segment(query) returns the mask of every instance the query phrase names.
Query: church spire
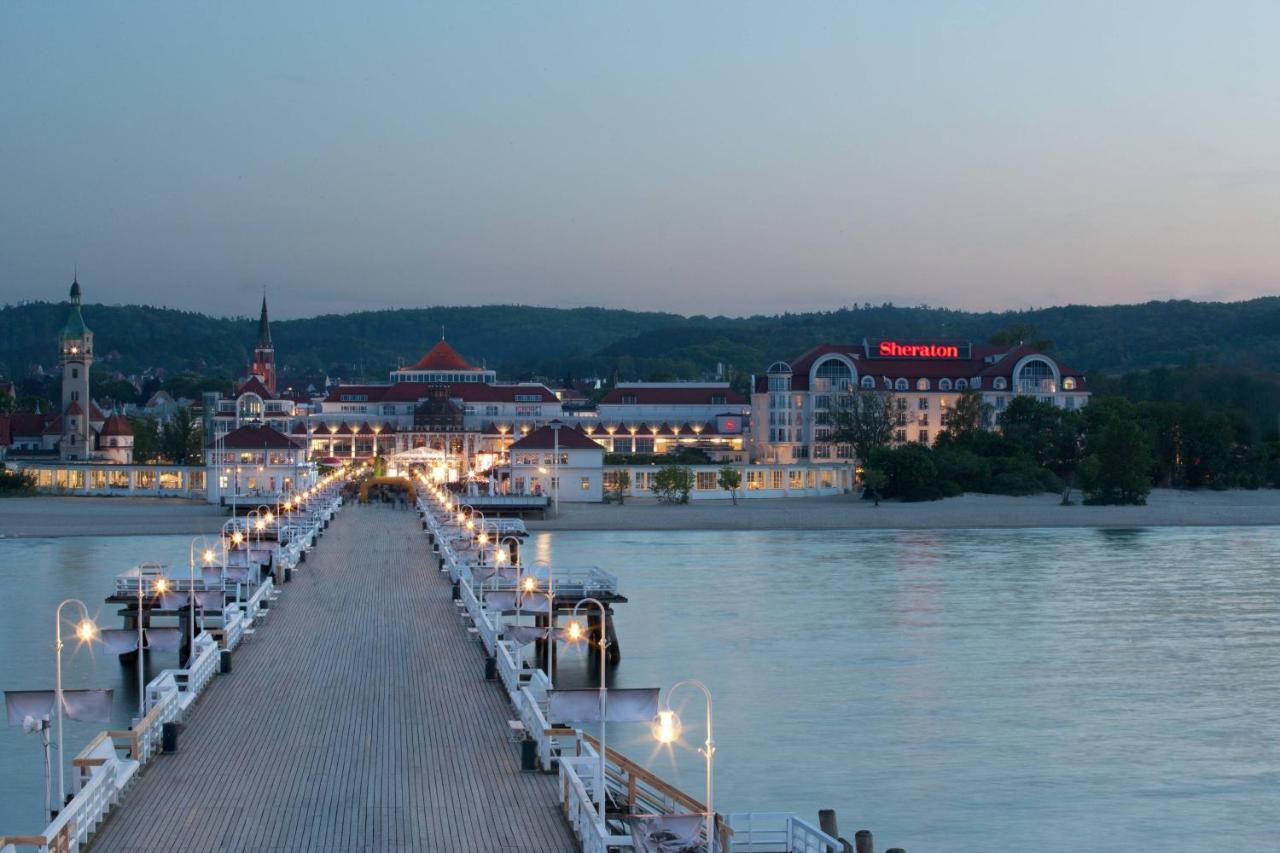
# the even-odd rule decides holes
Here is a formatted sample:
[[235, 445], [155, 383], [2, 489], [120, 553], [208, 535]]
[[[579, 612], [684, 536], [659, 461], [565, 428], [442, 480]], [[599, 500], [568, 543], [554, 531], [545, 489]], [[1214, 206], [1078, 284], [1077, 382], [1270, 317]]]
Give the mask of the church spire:
[[272, 346], [269, 324], [267, 302], [265, 292], [264, 292], [261, 309], [258, 332], [257, 347], [262, 348]]

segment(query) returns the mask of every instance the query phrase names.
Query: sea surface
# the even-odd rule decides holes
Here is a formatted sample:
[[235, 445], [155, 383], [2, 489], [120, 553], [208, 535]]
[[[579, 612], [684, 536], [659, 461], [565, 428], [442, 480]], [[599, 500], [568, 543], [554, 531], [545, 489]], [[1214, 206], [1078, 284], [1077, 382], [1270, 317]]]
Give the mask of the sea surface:
[[[688, 678], [702, 679], [714, 695], [716, 809], [723, 811], [793, 811], [815, 822], [818, 808], [836, 808], [844, 836], [868, 827], [881, 849], [898, 845], [912, 852], [956, 850], [1275, 850], [1280, 822], [1280, 528], [1204, 528], [798, 532], [564, 532], [535, 534], [526, 557], [616, 571], [629, 602], [616, 608], [623, 663], [612, 673], [612, 686], [663, 686]], [[115, 574], [142, 558], [184, 566], [189, 537], [111, 537], [0, 541], [0, 688], [51, 688], [53, 611], [61, 597], [80, 596], [107, 625], [120, 625], [114, 609], [101, 604]], [[672, 700], [685, 722], [687, 748], [657, 748], [643, 724], [614, 724], [608, 741], [696, 796], [703, 796], [703, 759], [692, 749], [704, 739], [702, 695], [682, 688]], [[0, 834], [38, 829], [42, 802], [39, 738], [0, 728]], [[116, 726], [126, 726], [137, 702], [133, 671], [67, 644], [65, 685], [115, 687]], [[589, 683], [593, 676], [580, 650], [562, 653], [558, 683]], [[73, 756], [103, 725], [66, 723], [67, 756]], [[151, 672], [177, 664], [175, 652], [151, 661]]]

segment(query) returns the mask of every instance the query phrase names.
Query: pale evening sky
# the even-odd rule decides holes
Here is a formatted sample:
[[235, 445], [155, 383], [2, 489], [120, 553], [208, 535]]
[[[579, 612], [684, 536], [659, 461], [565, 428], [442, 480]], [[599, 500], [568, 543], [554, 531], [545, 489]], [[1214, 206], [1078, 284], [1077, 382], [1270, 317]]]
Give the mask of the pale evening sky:
[[89, 301], [153, 303], [225, 314], [250, 314], [264, 285], [277, 317], [399, 306], [517, 302], [735, 314], [835, 308], [862, 301], [996, 308], [1171, 298], [1239, 299], [1280, 292], [1280, 3], [1190, 2], [495, 3], [60, 3], [11, 0], [0, 7], [0, 302], [63, 297], [76, 263]]

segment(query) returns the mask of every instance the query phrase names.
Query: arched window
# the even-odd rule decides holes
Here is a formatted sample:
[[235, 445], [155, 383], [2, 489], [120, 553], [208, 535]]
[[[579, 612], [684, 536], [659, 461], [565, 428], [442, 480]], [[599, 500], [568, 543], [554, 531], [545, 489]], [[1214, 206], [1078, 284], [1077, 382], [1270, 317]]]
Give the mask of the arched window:
[[865, 389], [875, 389], [875, 382], [874, 377], [867, 375], [862, 377], [861, 382], [861, 387]]
[[960, 391], [967, 390], [968, 386], [967, 379], [961, 378], [957, 379], [954, 386], [956, 390]]
[[1021, 394], [1051, 394], [1056, 392], [1056, 375], [1052, 365], [1043, 359], [1035, 358], [1026, 362], [1018, 372], [1015, 378], [1016, 391]]
[[1004, 377], [996, 377], [993, 382], [993, 388], [996, 390], [1005, 390], [1007, 386], [1007, 383]]
[[1074, 391], [1076, 388], [1076, 379], [1073, 377], [1067, 377], [1063, 379], [1062, 386], [1064, 391]]
[[850, 388], [853, 382], [853, 372], [847, 363], [838, 358], [827, 358], [818, 364], [814, 372], [815, 385], [814, 390], [844, 390]]
[[952, 381], [948, 378], [943, 378], [939, 380], [938, 386], [939, 390], [944, 391], [948, 391], [952, 390]]
[[239, 398], [238, 403], [238, 417], [242, 420], [261, 420], [263, 415], [264, 407], [262, 398], [258, 395], [254, 393], [246, 393]]
[[779, 361], [772, 364], [768, 371], [768, 385], [770, 391], [777, 391], [786, 392], [791, 390], [791, 384], [792, 370], [786, 362]]
[[898, 378], [895, 383], [895, 390], [902, 391], [909, 391], [909, 385], [908, 381], [904, 378]]
[[921, 377], [916, 381], [916, 390], [921, 391], [927, 391], [931, 389], [930, 381], [926, 378]]

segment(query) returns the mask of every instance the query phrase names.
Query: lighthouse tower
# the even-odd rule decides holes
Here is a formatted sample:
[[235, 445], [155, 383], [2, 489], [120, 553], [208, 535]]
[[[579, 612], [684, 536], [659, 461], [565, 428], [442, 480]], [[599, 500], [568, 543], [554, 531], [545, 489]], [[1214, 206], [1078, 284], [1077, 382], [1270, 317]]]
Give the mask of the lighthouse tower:
[[70, 312], [59, 337], [60, 361], [63, 370], [61, 407], [62, 427], [60, 445], [60, 457], [65, 460], [88, 460], [92, 454], [94, 442], [91, 421], [92, 404], [90, 398], [89, 372], [93, 359], [93, 334], [85, 324], [81, 311], [81, 287], [76, 276], [70, 290]]

